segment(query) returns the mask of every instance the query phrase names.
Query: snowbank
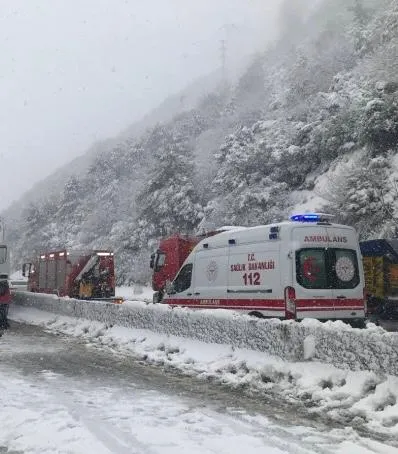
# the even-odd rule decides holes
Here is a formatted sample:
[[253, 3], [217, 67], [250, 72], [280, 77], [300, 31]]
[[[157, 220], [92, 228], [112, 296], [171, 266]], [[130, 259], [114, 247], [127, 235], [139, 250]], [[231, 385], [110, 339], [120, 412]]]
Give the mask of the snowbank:
[[119, 305], [110, 303], [81, 301], [49, 295], [41, 295], [24, 292], [16, 292], [14, 298], [16, 305], [31, 307], [58, 314], [99, 322], [111, 327], [115, 325], [128, 328], [144, 329], [159, 333], [193, 339], [208, 343], [229, 345], [235, 348], [243, 348], [267, 353], [289, 361], [314, 360], [330, 364], [343, 369], [372, 371], [378, 374], [398, 375], [398, 334], [387, 332], [381, 328], [371, 324], [366, 330], [354, 329], [341, 322], [333, 322], [321, 323], [315, 320], [306, 320], [301, 323], [291, 321], [263, 320], [220, 309], [196, 311], [183, 308], [171, 308], [165, 305], [156, 305], [139, 301], [129, 301]]

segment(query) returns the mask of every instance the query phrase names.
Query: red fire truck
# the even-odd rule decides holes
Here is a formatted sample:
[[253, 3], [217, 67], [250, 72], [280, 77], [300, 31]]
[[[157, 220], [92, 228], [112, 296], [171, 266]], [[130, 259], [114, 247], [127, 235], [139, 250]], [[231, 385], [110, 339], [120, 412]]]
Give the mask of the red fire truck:
[[72, 298], [87, 299], [113, 299], [115, 295], [114, 253], [108, 250], [80, 251], [69, 251], [63, 248], [62, 250], [47, 252], [42, 254], [30, 263], [23, 264], [22, 275], [28, 277], [28, 291], [33, 292], [57, 294], [59, 297], [68, 296]]

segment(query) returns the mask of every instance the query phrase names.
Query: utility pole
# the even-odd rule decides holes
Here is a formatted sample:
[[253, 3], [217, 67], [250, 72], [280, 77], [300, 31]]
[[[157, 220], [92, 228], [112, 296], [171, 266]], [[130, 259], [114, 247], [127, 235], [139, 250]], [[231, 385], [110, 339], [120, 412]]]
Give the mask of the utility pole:
[[220, 39], [220, 47], [221, 69], [221, 84], [226, 91], [228, 88], [228, 82], [227, 53], [227, 44], [231, 38], [233, 38], [232, 34], [238, 30], [238, 27], [234, 24], [225, 24], [219, 28], [222, 34], [222, 39]]

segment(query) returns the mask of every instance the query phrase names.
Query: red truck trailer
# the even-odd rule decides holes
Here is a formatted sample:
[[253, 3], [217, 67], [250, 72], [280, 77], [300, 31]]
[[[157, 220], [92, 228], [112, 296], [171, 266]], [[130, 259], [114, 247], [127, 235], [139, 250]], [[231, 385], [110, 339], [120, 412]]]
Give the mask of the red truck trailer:
[[42, 254], [32, 262], [23, 264], [23, 276], [28, 276], [28, 283], [27, 290], [31, 292], [47, 293], [56, 294], [61, 297], [68, 296], [72, 298], [87, 299], [113, 299], [115, 295], [114, 253], [108, 250], [74, 251], [62, 250], [47, 252]]

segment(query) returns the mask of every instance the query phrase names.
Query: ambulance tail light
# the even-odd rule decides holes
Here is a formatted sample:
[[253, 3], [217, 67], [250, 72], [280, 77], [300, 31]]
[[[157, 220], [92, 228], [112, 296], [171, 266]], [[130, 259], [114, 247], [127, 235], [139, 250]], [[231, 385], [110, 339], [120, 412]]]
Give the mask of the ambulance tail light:
[[285, 300], [285, 318], [288, 319], [296, 319], [296, 293], [294, 288], [289, 286], [285, 288], [284, 296]]

